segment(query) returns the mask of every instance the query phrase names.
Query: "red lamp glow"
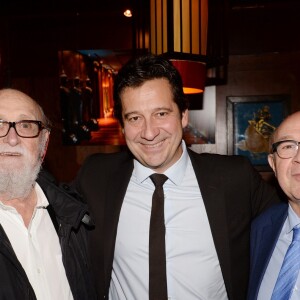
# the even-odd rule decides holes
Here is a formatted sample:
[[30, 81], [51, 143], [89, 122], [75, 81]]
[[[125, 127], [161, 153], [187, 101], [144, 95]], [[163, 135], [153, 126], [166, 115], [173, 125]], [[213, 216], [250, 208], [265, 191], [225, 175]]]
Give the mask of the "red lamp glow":
[[194, 94], [201, 93], [204, 91], [206, 76], [206, 68], [205, 63], [193, 61], [185, 60], [179, 60], [171, 59], [172, 64], [175, 66], [181, 75], [183, 82], [183, 89], [185, 94]]

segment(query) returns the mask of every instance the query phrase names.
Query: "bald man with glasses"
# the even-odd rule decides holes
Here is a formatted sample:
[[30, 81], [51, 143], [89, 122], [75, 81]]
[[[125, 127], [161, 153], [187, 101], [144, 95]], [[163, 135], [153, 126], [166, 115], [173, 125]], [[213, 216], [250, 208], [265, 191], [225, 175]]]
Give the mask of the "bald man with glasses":
[[287, 202], [275, 205], [257, 218], [252, 224], [251, 237], [251, 269], [248, 299], [252, 300], [256, 299], [261, 300], [281, 300], [288, 299], [293, 300], [300, 299], [300, 277], [299, 273], [300, 263], [300, 155], [299, 147], [300, 139], [300, 110], [287, 117], [276, 130], [273, 135], [271, 141], [271, 152], [268, 157], [268, 161], [274, 172], [279, 184], [287, 199]]
[[32, 99], [22, 92], [12, 89], [2, 89], [0, 93], [0, 271], [0, 299], [19, 300], [52, 300], [57, 299], [70, 300], [74, 299], [81, 300], [96, 299], [90, 271], [91, 267], [87, 255], [87, 234], [92, 225], [86, 205], [72, 198], [65, 190], [58, 187], [50, 175], [41, 170], [42, 163], [45, 156], [50, 133], [50, 124], [41, 107]]

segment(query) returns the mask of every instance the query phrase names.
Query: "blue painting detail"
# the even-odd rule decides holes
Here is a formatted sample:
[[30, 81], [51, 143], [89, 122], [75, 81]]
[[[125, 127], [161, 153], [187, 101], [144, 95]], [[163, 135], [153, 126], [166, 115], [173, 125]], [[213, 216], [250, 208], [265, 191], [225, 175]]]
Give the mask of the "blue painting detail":
[[281, 101], [261, 101], [259, 102], [238, 102], [234, 103], [233, 108], [234, 138], [233, 137], [234, 149], [234, 154], [247, 156], [254, 165], [268, 165], [267, 158], [269, 147], [269, 139], [271, 134], [275, 130], [285, 117], [285, 104]]

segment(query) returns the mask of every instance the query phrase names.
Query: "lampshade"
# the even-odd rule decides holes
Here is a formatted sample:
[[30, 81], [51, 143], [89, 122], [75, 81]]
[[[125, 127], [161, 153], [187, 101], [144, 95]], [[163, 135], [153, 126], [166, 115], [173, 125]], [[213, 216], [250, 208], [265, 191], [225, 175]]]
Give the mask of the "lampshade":
[[150, 51], [155, 54], [163, 54], [172, 61], [173, 65], [178, 69], [182, 77], [185, 93], [200, 93], [204, 90], [206, 74], [206, 65], [205, 60], [207, 44], [208, 8], [208, 0], [150, 0]]
[[[225, 78], [227, 60], [226, 25], [227, 0], [210, 1], [206, 0], [133, 0], [135, 4], [134, 27], [134, 32], [133, 49], [139, 50], [137, 53], [150, 52], [157, 55], [162, 55], [171, 60], [182, 76], [184, 87], [184, 91], [186, 94], [189, 88], [196, 88], [192, 92], [203, 90], [206, 84], [223, 84], [225, 80], [219, 80], [220, 77]], [[223, 71], [219, 73], [220, 65]]]
[[181, 75], [183, 82], [183, 90], [185, 94], [192, 94], [201, 93], [204, 91], [206, 76], [206, 70], [205, 63], [201, 62], [186, 60], [181, 60], [171, 59], [172, 64], [175, 66]]

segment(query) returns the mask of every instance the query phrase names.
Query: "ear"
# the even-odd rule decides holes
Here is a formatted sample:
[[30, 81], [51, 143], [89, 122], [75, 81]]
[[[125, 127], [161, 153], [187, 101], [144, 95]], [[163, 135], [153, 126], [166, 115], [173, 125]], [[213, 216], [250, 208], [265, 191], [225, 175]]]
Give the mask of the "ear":
[[47, 150], [49, 142], [50, 134], [51, 133], [47, 130], [45, 130], [43, 138], [45, 139], [44, 146], [42, 150], [41, 151], [41, 156], [40, 154], [41, 162], [43, 162], [46, 155]]
[[268, 162], [270, 166], [273, 170], [276, 177], [276, 165], [275, 161], [274, 154], [269, 154], [268, 157]]
[[186, 110], [182, 112], [182, 118], [181, 120], [182, 124], [182, 128], [185, 128], [188, 124], [188, 109], [186, 109]]

